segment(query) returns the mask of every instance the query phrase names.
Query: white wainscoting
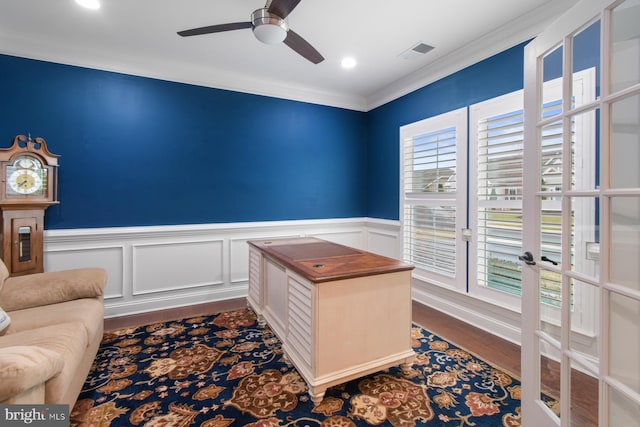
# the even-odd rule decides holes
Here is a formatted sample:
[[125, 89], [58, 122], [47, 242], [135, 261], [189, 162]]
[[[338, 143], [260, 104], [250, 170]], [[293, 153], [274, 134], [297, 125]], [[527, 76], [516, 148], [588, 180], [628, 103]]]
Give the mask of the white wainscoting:
[[397, 222], [361, 218], [343, 219], [220, 224], [58, 230], [46, 230], [45, 235], [45, 271], [57, 271], [66, 269], [88, 267], [102, 267], [108, 271], [108, 280], [105, 292], [106, 317], [111, 317], [247, 296], [248, 274], [248, 240], [280, 237], [313, 236], [392, 257], [397, 257]]
[[[106, 318], [242, 297], [247, 296], [248, 268], [248, 240], [303, 236], [312, 236], [394, 258], [401, 258], [400, 223], [395, 221], [366, 218], [341, 219], [165, 226], [54, 230], [45, 230], [45, 271], [56, 271], [73, 268], [102, 267], [109, 273], [105, 293]], [[467, 295], [432, 285], [418, 278], [413, 279], [413, 299], [519, 344], [519, 314]]]

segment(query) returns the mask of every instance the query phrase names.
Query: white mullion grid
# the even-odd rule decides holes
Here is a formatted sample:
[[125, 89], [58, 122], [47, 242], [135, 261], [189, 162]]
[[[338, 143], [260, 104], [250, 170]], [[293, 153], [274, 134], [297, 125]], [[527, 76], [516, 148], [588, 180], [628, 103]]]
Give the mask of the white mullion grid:
[[[529, 61], [536, 69], [525, 68], [525, 95], [528, 89], [530, 96], [524, 96], [524, 111], [525, 117], [524, 140], [532, 143], [523, 145], [523, 191], [524, 195], [536, 193], [540, 188], [531, 175], [539, 175], [541, 156], [540, 140], [543, 128], [540, 124], [542, 97], [542, 82], [537, 80], [542, 74], [544, 60], [530, 44], [525, 49], [525, 64]], [[523, 286], [522, 293], [522, 308], [523, 320], [531, 323], [523, 324], [523, 329], [533, 330], [533, 336], [523, 336], [522, 345], [522, 355], [534, 355], [531, 369], [522, 370], [523, 384], [529, 384], [529, 387], [523, 387], [523, 410], [526, 410], [524, 402], [536, 402], [537, 407], [543, 407], [540, 403], [540, 396], [542, 391], [540, 351], [541, 329], [540, 320], [541, 316], [539, 304], [535, 304], [535, 310], [531, 301], [539, 301], [540, 295], [539, 269], [532, 266], [524, 266], [522, 270], [522, 281], [532, 286]], [[523, 243], [527, 244], [533, 253], [537, 254], [540, 244], [540, 233], [535, 233], [533, 225], [537, 219], [541, 205], [541, 198], [537, 196], [533, 197], [524, 196], [522, 208], [523, 216]]]
[[[600, 186], [601, 206], [601, 218], [611, 218], [611, 203], [615, 198], [624, 197], [637, 197], [640, 192], [640, 188], [611, 188], [610, 178], [611, 174], [610, 162], [611, 142], [609, 129], [611, 128], [611, 106], [617, 101], [640, 93], [640, 82], [614, 93], [610, 93], [610, 72], [609, 67], [604, 65], [610, 62], [610, 38], [612, 9], [623, 2], [618, 2], [609, 9], [604, 10], [602, 26], [601, 102], [601, 133], [600, 137], [601, 149], [601, 181]], [[611, 293], [640, 301], [640, 291], [610, 282], [610, 262], [609, 257], [601, 257], [600, 267], [601, 271], [600, 279], [601, 317], [600, 321], [601, 337], [599, 349], [600, 370], [599, 385], [600, 402], [599, 407], [599, 425], [608, 425], [610, 417], [610, 394], [609, 389], [613, 388], [635, 403], [640, 406], [640, 394], [622, 382], [610, 376], [610, 338], [609, 334], [611, 313], [610, 311]], [[601, 223], [600, 232], [600, 241], [601, 253], [609, 254], [611, 250], [611, 223]]]
[[640, 82], [630, 86], [626, 88], [612, 94], [602, 95], [600, 103], [609, 103], [611, 104], [618, 100], [631, 96], [638, 94], [640, 91]]
[[566, 352], [571, 361], [576, 362], [578, 366], [582, 367], [581, 371], [585, 372], [592, 377], [597, 378], [599, 369], [598, 363], [591, 360], [585, 357], [582, 353], [569, 349], [564, 352]]
[[569, 277], [576, 280], [583, 282], [583, 283], [591, 285], [595, 287], [600, 287], [601, 285], [599, 279], [595, 279], [591, 276], [588, 276], [582, 273], [571, 270], [572, 271], [566, 271], [565, 274]]
[[[601, 15], [600, 52], [600, 125], [600, 215], [601, 220], [600, 229], [600, 254], [609, 254], [611, 249], [610, 221], [603, 224], [602, 220], [608, 220], [611, 214], [610, 205], [611, 197], [605, 193], [611, 188], [610, 175], [610, 131], [611, 125], [610, 104], [602, 101], [607, 99], [610, 93], [611, 71], [609, 66], [611, 59], [610, 45], [612, 10], [606, 8]], [[599, 370], [598, 385], [599, 390], [598, 417], [598, 424], [606, 427], [610, 418], [609, 403], [610, 397], [609, 388], [603, 379], [609, 377], [609, 369], [610, 291], [603, 284], [609, 281], [610, 273], [610, 267], [609, 256], [600, 256], [600, 333], [598, 349]]]
[[572, 153], [571, 147], [572, 141], [572, 82], [573, 46], [571, 34], [564, 37], [562, 45], [563, 60], [562, 71], [562, 111], [561, 115], [562, 121], [562, 179], [561, 200], [562, 204], [561, 221], [561, 283], [560, 342], [561, 346], [560, 387], [560, 418], [561, 426], [571, 426], [571, 360], [569, 351], [571, 339], [571, 282], [565, 271], [571, 269], [571, 199], [565, 194], [571, 189]]
[[560, 353], [562, 352], [561, 343], [558, 339], [558, 338], [542, 330], [539, 330], [535, 332], [536, 336], [552, 347]]
[[633, 299], [640, 300], [640, 290], [636, 290], [632, 288], [625, 286], [616, 284], [614, 283], [606, 282], [602, 284], [602, 287], [608, 291]]

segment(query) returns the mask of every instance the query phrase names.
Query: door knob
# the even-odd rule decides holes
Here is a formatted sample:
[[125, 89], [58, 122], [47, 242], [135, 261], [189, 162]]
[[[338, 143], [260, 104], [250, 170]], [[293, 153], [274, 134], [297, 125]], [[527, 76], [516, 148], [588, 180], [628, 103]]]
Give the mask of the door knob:
[[532, 253], [528, 251], [527, 251], [523, 253], [525, 254], [519, 256], [518, 258], [522, 261], [523, 261], [528, 265], [536, 265], [536, 261], [535, 263]]
[[556, 266], [559, 264], [558, 262], [548, 258], [549, 257], [543, 256], [541, 258], [542, 261], [546, 261], [551, 263]]

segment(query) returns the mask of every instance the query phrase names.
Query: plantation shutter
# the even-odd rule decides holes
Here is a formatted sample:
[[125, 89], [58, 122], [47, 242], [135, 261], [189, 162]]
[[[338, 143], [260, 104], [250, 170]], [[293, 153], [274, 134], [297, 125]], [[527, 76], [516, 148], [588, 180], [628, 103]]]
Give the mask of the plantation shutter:
[[521, 280], [521, 264], [518, 258], [522, 253], [522, 204], [523, 144], [523, 110], [517, 110], [480, 119], [478, 125], [478, 150], [477, 161], [478, 177], [477, 181], [478, 191], [477, 230], [478, 260], [478, 284], [520, 296]]
[[403, 259], [416, 267], [416, 273], [430, 280], [444, 285], [463, 288], [465, 284], [466, 252], [458, 232], [465, 225], [466, 211], [466, 108], [405, 126], [401, 128], [402, 153], [402, 195]]
[[[519, 297], [521, 293], [522, 264], [518, 257], [523, 253], [522, 240], [523, 152], [524, 118], [522, 106], [522, 92], [517, 92], [472, 106], [471, 115], [476, 133], [473, 152], [475, 162], [470, 169], [476, 174], [476, 187], [472, 193], [475, 200], [471, 212], [475, 211], [476, 243], [472, 253], [476, 261], [475, 279], [477, 286], [505, 292]], [[544, 166], [541, 182], [553, 188], [559, 184], [561, 161], [560, 140], [560, 127], [552, 123], [545, 130], [544, 137], [546, 144], [541, 160]], [[542, 230], [541, 240], [545, 242], [546, 254], [550, 259], [558, 259], [560, 250], [559, 205], [553, 199], [543, 203]], [[542, 284], [545, 302], [556, 305], [560, 299], [560, 287], [556, 277], [548, 277]], [[546, 107], [550, 110], [558, 107], [550, 102]]]

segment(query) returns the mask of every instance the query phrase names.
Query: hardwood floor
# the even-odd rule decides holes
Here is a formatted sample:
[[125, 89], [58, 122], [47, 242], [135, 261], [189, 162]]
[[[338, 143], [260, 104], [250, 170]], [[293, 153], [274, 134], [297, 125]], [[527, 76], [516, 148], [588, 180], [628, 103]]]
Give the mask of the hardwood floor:
[[[478, 328], [456, 319], [441, 312], [418, 303], [414, 302], [412, 315], [414, 322], [446, 340], [476, 355], [496, 367], [506, 371], [517, 378], [521, 378], [521, 368], [520, 347]], [[142, 325], [151, 323], [220, 312], [246, 307], [246, 299], [241, 298], [231, 300], [184, 307], [116, 318], [104, 319], [105, 331]], [[598, 390], [597, 381], [590, 377], [579, 372], [572, 374], [572, 425], [576, 427], [596, 427], [598, 423]], [[557, 386], [559, 382], [559, 371], [557, 363], [547, 360], [544, 364], [542, 375], [544, 384], [549, 386], [547, 393], [552, 396], [557, 396]]]
[[[414, 302], [412, 315], [414, 322], [441, 337], [480, 357], [487, 362], [521, 379], [521, 354], [519, 346], [491, 334], [483, 330], [453, 318], [441, 312], [418, 303]], [[575, 370], [572, 374], [572, 402], [571, 407], [572, 427], [596, 427], [598, 423], [598, 385], [596, 379]], [[551, 396], [559, 396], [559, 364], [545, 358], [541, 374], [543, 383], [547, 386], [546, 393]]]

